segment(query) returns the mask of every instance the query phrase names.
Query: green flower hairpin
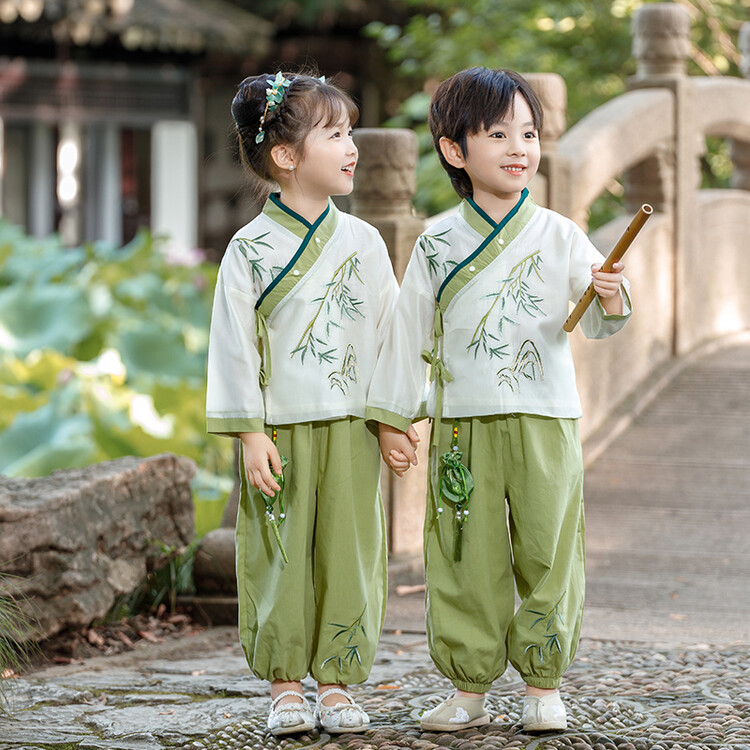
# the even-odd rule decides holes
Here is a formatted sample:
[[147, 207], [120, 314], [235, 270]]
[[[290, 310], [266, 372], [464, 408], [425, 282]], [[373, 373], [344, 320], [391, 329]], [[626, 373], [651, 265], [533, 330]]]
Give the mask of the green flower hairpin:
[[285, 78], [280, 70], [276, 75], [275, 79], [267, 79], [267, 84], [271, 87], [266, 89], [266, 106], [260, 120], [259, 131], [255, 139], [256, 144], [260, 144], [265, 139], [265, 133], [263, 128], [267, 114], [274, 111], [282, 101], [291, 81]]
[[[256, 144], [260, 144], [265, 138], [265, 131], [263, 129], [267, 114], [274, 111], [282, 101], [291, 82], [289, 79], [284, 78], [280, 70], [276, 75], [275, 79], [267, 79], [267, 83], [270, 87], [266, 89], [266, 106], [260, 120], [259, 130], [255, 138]], [[325, 75], [319, 77], [320, 82], [325, 84]]]

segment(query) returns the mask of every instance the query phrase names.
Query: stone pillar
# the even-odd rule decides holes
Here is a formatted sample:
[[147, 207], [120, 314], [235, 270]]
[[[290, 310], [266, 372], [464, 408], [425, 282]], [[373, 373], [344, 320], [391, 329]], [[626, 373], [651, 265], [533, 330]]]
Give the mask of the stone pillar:
[[55, 229], [54, 223], [55, 209], [55, 143], [53, 130], [50, 126], [42, 122], [35, 122], [31, 129], [28, 206], [28, 217], [30, 234], [38, 238], [43, 238], [53, 233]]
[[412, 201], [416, 188], [416, 173], [418, 150], [416, 134], [411, 129], [363, 128], [354, 131], [354, 137], [359, 153], [358, 163], [355, 175], [355, 187], [350, 199], [350, 212], [375, 226], [379, 230], [388, 248], [397, 278], [401, 281], [417, 236], [423, 231], [424, 221], [415, 214]]
[[[738, 189], [750, 190], [750, 139], [743, 141], [732, 139], [730, 151], [734, 169], [731, 179], [731, 187]], [[741, 56], [740, 71], [745, 78], [750, 80], [750, 21], [742, 25], [739, 35], [738, 45]]]
[[[381, 128], [355, 130], [355, 140], [359, 153], [354, 190], [351, 197], [351, 212], [377, 227], [386, 242], [397, 278], [401, 281], [417, 237], [423, 231], [424, 221], [415, 214], [412, 201], [416, 188], [416, 173], [418, 150], [416, 134], [412, 130]], [[403, 479], [398, 478], [383, 464], [381, 486], [388, 522], [389, 549], [392, 557], [412, 556], [421, 550], [422, 524], [425, 506], [429, 433], [428, 422], [424, 420], [415, 426], [421, 438], [418, 456], [419, 465], [409, 470]]]
[[625, 177], [625, 202], [626, 210], [631, 213], [637, 212], [644, 203], [650, 204], [655, 211], [664, 212], [671, 210], [674, 199], [674, 156], [672, 144], [665, 144], [647, 159], [629, 170]]
[[156, 234], [167, 235], [179, 250], [192, 250], [197, 245], [198, 213], [198, 181], [197, 177], [198, 163], [197, 136], [194, 124], [188, 121], [161, 121], [152, 128], [151, 202], [151, 229]]
[[[649, 193], [660, 207], [672, 210], [674, 259], [673, 290], [674, 310], [673, 355], [685, 354], [679, 323], [681, 319], [681, 307], [688, 302], [682, 299], [684, 267], [689, 255], [689, 244], [695, 235], [696, 200], [700, 177], [697, 145], [693, 114], [694, 104], [693, 84], [687, 75], [687, 61], [690, 50], [690, 17], [684, 7], [675, 3], [655, 3], [641, 6], [633, 16], [632, 27], [633, 39], [632, 50], [637, 63], [636, 75], [628, 80], [630, 90], [645, 88], [667, 88], [674, 94], [674, 142], [666, 146], [651, 165], [642, 165], [634, 169], [630, 180], [628, 202], [630, 206]], [[667, 180], [673, 182], [671, 187], [666, 185]], [[669, 169], [670, 162], [675, 166]]]
[[565, 198], [567, 194], [564, 171], [557, 155], [557, 142], [566, 130], [567, 104], [567, 90], [565, 80], [557, 73], [523, 73], [524, 77], [530, 84], [541, 101], [544, 115], [543, 129], [541, 135], [541, 159], [539, 172], [532, 181], [530, 189], [536, 202], [547, 207], [565, 213]]
[[99, 201], [97, 212], [97, 238], [118, 247], [123, 241], [122, 232], [121, 137], [119, 125], [108, 124], [103, 127], [102, 138], [102, 156], [99, 167], [98, 182]]

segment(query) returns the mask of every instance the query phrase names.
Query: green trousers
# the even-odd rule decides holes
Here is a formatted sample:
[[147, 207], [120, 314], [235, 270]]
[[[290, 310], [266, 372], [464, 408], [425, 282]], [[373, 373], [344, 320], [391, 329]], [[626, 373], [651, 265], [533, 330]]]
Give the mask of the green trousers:
[[[463, 528], [462, 561], [454, 562], [454, 508], [443, 499], [428, 497], [424, 544], [427, 591], [427, 632], [431, 655], [438, 669], [460, 690], [485, 693], [511, 662], [527, 684], [541, 688], [556, 688], [576, 653], [582, 617], [585, 582], [584, 558], [583, 473], [577, 421], [522, 415], [509, 415], [458, 419], [458, 446], [475, 482]], [[445, 419], [440, 428], [440, 454], [450, 449], [454, 421]], [[514, 584], [522, 603], [516, 612]]]
[[300, 680], [310, 673], [318, 682], [353, 684], [367, 680], [384, 620], [387, 567], [384, 514], [379, 492], [380, 459], [377, 438], [368, 430], [363, 419], [347, 418], [333, 421], [304, 423], [277, 427], [277, 448], [290, 461], [285, 470], [284, 506], [286, 516], [279, 530], [289, 561], [285, 564], [265, 514], [266, 506], [260, 493], [248, 483], [243, 471], [237, 526], [237, 566], [240, 638], [250, 669], [263, 680]]

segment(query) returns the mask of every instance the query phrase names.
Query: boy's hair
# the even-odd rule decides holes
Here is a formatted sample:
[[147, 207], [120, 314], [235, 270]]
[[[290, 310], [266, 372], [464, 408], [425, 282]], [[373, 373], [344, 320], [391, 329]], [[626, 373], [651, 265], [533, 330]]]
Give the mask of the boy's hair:
[[290, 82], [288, 86], [283, 88], [283, 97], [275, 108], [266, 112], [262, 128], [265, 135], [259, 144], [256, 140], [267, 103], [266, 92], [276, 74], [263, 74], [245, 78], [241, 83], [231, 105], [231, 110], [238, 139], [239, 152], [242, 163], [257, 177], [266, 183], [275, 182], [271, 149], [278, 144], [291, 145], [302, 157], [306, 137], [319, 123], [328, 128], [337, 123], [342, 114], [354, 125], [359, 115], [358, 107], [346, 93], [332, 82], [320, 80], [314, 70], [298, 73], [283, 73], [284, 78]]
[[470, 178], [464, 169], [451, 166], [444, 158], [439, 143], [440, 139], [444, 137], [458, 144], [466, 157], [468, 137], [483, 129], [487, 130], [512, 110], [516, 92], [520, 93], [529, 105], [534, 125], [538, 132], [542, 130], [543, 112], [541, 102], [527, 81], [517, 73], [511, 70], [476, 67], [459, 72], [441, 83], [431, 99], [428, 120], [435, 147], [442, 165], [448, 174], [454, 189], [462, 199], [473, 197], [473, 188]]

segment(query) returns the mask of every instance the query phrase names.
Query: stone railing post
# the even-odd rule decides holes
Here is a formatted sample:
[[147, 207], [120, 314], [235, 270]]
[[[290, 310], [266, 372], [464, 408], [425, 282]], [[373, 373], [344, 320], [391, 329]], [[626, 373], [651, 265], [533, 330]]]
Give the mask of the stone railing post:
[[[627, 179], [627, 201], [629, 208], [646, 200], [654, 201], [658, 210], [672, 211], [674, 252], [673, 297], [674, 303], [673, 354], [684, 354], [679, 324], [683, 302], [681, 293], [689, 244], [694, 236], [695, 209], [699, 184], [698, 145], [693, 125], [693, 85], [687, 74], [687, 61], [690, 51], [690, 20], [688, 12], [677, 3], [655, 3], [641, 6], [634, 14], [632, 24], [632, 50], [637, 63], [636, 75], [628, 80], [628, 89], [665, 88], [674, 94], [674, 141], [658, 153], [655, 158], [635, 167]], [[642, 126], [658, 128], [660, 123], [654, 122]]]
[[[360, 152], [355, 177], [355, 188], [351, 196], [350, 209], [352, 213], [376, 227], [385, 240], [397, 278], [401, 281], [417, 237], [423, 231], [424, 221], [415, 214], [412, 201], [416, 188], [416, 173], [418, 150], [416, 134], [412, 130], [383, 128], [363, 128], [355, 131], [355, 142]], [[421, 547], [421, 529], [425, 505], [428, 432], [427, 421], [416, 424], [421, 440], [418, 456], [419, 465], [408, 472], [403, 479], [398, 479], [383, 465], [381, 485], [388, 522], [389, 551], [392, 557], [406, 557], [418, 552]]]
[[350, 212], [378, 228], [385, 241], [399, 282], [402, 278], [416, 238], [423, 231], [424, 221], [415, 214], [412, 203], [416, 188], [416, 173], [418, 150], [416, 134], [412, 130], [383, 128], [363, 128], [355, 131], [354, 137], [359, 153], [355, 177], [355, 187], [350, 199]]
[[[738, 189], [750, 190], [750, 139], [743, 141], [731, 139], [731, 159], [734, 167], [731, 182], [731, 187]], [[739, 35], [738, 45], [741, 55], [740, 70], [745, 79], [750, 80], [750, 21], [742, 25]]]
[[556, 73], [523, 73], [524, 77], [530, 84], [542, 103], [544, 119], [541, 141], [542, 152], [539, 172], [532, 184], [532, 192], [536, 201], [547, 207], [568, 215], [570, 209], [566, 184], [567, 174], [557, 155], [557, 141], [566, 132], [567, 102], [567, 88], [564, 79]]

